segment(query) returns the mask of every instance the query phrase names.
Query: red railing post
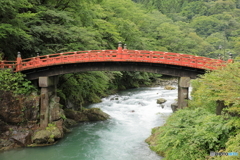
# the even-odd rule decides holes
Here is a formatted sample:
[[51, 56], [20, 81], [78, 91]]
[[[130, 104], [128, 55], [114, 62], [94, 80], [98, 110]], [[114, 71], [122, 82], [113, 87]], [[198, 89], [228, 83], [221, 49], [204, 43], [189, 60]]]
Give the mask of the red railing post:
[[229, 60], [228, 58], [227, 63], [233, 63], [234, 61], [232, 57], [232, 55], [233, 54], [229, 53]]
[[127, 53], [127, 44], [124, 44], [124, 48], [123, 53]]
[[153, 51], [150, 51], [149, 54], [149, 61], [152, 62], [153, 55]]
[[[163, 62], [167, 63], [165, 62], [167, 62], [166, 53], [168, 52], [163, 52]], [[158, 56], [158, 58], [159, 58], [159, 57]]]
[[40, 64], [40, 62], [39, 53], [37, 53], [37, 56], [35, 60], [36, 60], [36, 63], [34, 64], [38, 65]]
[[118, 50], [117, 53], [122, 53], [122, 42], [119, 42], [118, 46]]
[[17, 71], [21, 70], [22, 66], [22, 61], [21, 54], [22, 53], [18, 52], [17, 58], [16, 62], [17, 61], [16, 71]]
[[4, 68], [4, 61], [0, 61], [0, 68]]
[[74, 50], [73, 59], [76, 63], [77, 61], [77, 52], [75, 51]]
[[46, 64], [49, 64], [49, 55], [46, 55]]
[[124, 44], [124, 47], [121, 55], [118, 56], [122, 59], [125, 59], [128, 52], [127, 49], [127, 44]]

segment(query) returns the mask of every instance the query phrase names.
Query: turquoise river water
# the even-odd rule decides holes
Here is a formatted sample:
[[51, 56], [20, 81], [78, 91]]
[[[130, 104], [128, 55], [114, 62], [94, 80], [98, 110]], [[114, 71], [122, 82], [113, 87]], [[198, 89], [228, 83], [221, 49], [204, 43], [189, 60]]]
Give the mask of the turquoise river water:
[[[123, 91], [105, 98], [103, 98], [101, 103], [90, 105], [89, 108], [94, 107], [100, 108], [111, 116], [109, 120], [98, 122], [94, 122], [82, 123], [73, 128], [71, 133], [65, 135], [65, 137], [56, 144], [52, 146], [31, 148], [25, 148], [17, 149], [0, 153], [0, 160], [158, 160], [163, 159], [154, 152], [149, 149], [148, 144], [145, 143], [145, 139], [149, 137], [151, 133], [151, 129], [164, 124], [167, 117], [172, 113], [170, 106], [177, 97], [177, 90], [164, 90], [163, 87], [148, 87], [146, 88], [140, 88]], [[162, 106], [156, 103], [158, 98], [164, 98], [168, 101]]]

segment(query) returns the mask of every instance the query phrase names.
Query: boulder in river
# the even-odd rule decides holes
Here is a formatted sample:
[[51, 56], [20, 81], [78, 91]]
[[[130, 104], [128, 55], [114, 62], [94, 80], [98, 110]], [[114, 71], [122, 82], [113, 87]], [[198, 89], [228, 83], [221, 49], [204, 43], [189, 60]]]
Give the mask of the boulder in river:
[[33, 143], [36, 144], [50, 144], [54, 143], [57, 139], [59, 139], [63, 137], [63, 135], [59, 128], [57, 127], [53, 124], [49, 124], [47, 128], [46, 126], [46, 129], [42, 129], [35, 132], [32, 138]]
[[102, 109], [96, 108], [90, 108], [92, 109], [88, 109], [83, 111], [86, 116], [87, 114], [88, 119], [91, 121], [101, 121], [109, 119], [111, 117], [106, 113], [101, 110]]
[[177, 101], [176, 103], [175, 101], [172, 105], [171, 103], [171, 108], [173, 112], [177, 111], [178, 105]]
[[84, 122], [89, 121], [88, 116], [87, 118], [87, 114], [86, 116], [82, 111], [77, 111], [70, 109], [65, 109], [64, 112], [65, 116], [70, 119], [72, 119], [77, 122]]
[[77, 125], [77, 122], [76, 121], [72, 119], [66, 118], [64, 121], [64, 126], [68, 128], [73, 126]]
[[167, 85], [163, 88], [166, 90], [175, 90], [177, 88], [170, 85]]
[[159, 98], [158, 100], [157, 98], [157, 104], [162, 104], [166, 102], [167, 100], [163, 98]]
[[65, 110], [65, 114], [67, 118], [75, 120], [77, 122], [94, 121], [102, 121], [110, 118], [110, 116], [106, 113], [104, 113], [101, 109], [97, 108], [91, 108], [89, 109], [85, 109], [82, 111], [77, 111], [71, 110], [69, 109]]

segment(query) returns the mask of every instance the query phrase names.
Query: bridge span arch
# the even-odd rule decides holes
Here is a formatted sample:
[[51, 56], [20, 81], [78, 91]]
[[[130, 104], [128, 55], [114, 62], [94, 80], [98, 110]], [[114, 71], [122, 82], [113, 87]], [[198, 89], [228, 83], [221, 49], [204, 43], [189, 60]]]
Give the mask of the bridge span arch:
[[148, 63], [138, 62], [86, 62], [84, 63], [74, 63], [64, 64], [49, 66], [38, 68], [31, 69], [20, 71], [23, 73], [27, 76], [27, 79], [32, 80], [38, 79], [40, 77], [47, 77], [54, 76], [71, 73], [74, 73], [90, 71], [138, 71], [155, 73], [177, 77], [189, 77], [192, 79], [196, 78], [200, 74], [204, 74], [206, 70], [202, 69], [188, 67], [172, 65], [168, 64]]
[[125, 45], [123, 50], [122, 45], [120, 42], [117, 50], [99, 50], [77, 51], [71, 52], [59, 53], [28, 58], [23, 60], [19, 52], [16, 61], [0, 61], [0, 68], [12, 68], [16, 72], [21, 72], [27, 75], [27, 78], [30, 80], [38, 79], [38, 77], [49, 76], [54, 76], [64, 74], [77, 72], [92, 71], [140, 71], [156, 73], [178, 77], [187, 77], [196, 78], [198, 74], [204, 74], [206, 70], [213, 70], [218, 68], [218, 67], [226, 64], [226, 61], [204, 57], [197, 56], [177, 53], [158, 51], [136, 50], [128, 50]]

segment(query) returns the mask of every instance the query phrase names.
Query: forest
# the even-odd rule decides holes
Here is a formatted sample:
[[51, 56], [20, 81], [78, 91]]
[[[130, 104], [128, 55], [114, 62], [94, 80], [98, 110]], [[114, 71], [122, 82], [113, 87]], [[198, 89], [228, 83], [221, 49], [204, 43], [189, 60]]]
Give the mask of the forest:
[[224, 55], [226, 60], [231, 52], [236, 58], [239, 54], [240, 45], [239, 38], [240, 30], [239, 28], [240, 0], [132, 0], [120, 0], [116, 1], [110, 0], [9, 0], [0, 0], [0, 52], [3, 59], [15, 60], [17, 52], [21, 52], [24, 59], [25, 58], [34, 56], [38, 53], [42, 55], [57, 53], [68, 51], [105, 49], [115, 49], [119, 40], [128, 45], [129, 49], [142, 50], [150, 50], [165, 51], [217, 58], [219, 54]]

